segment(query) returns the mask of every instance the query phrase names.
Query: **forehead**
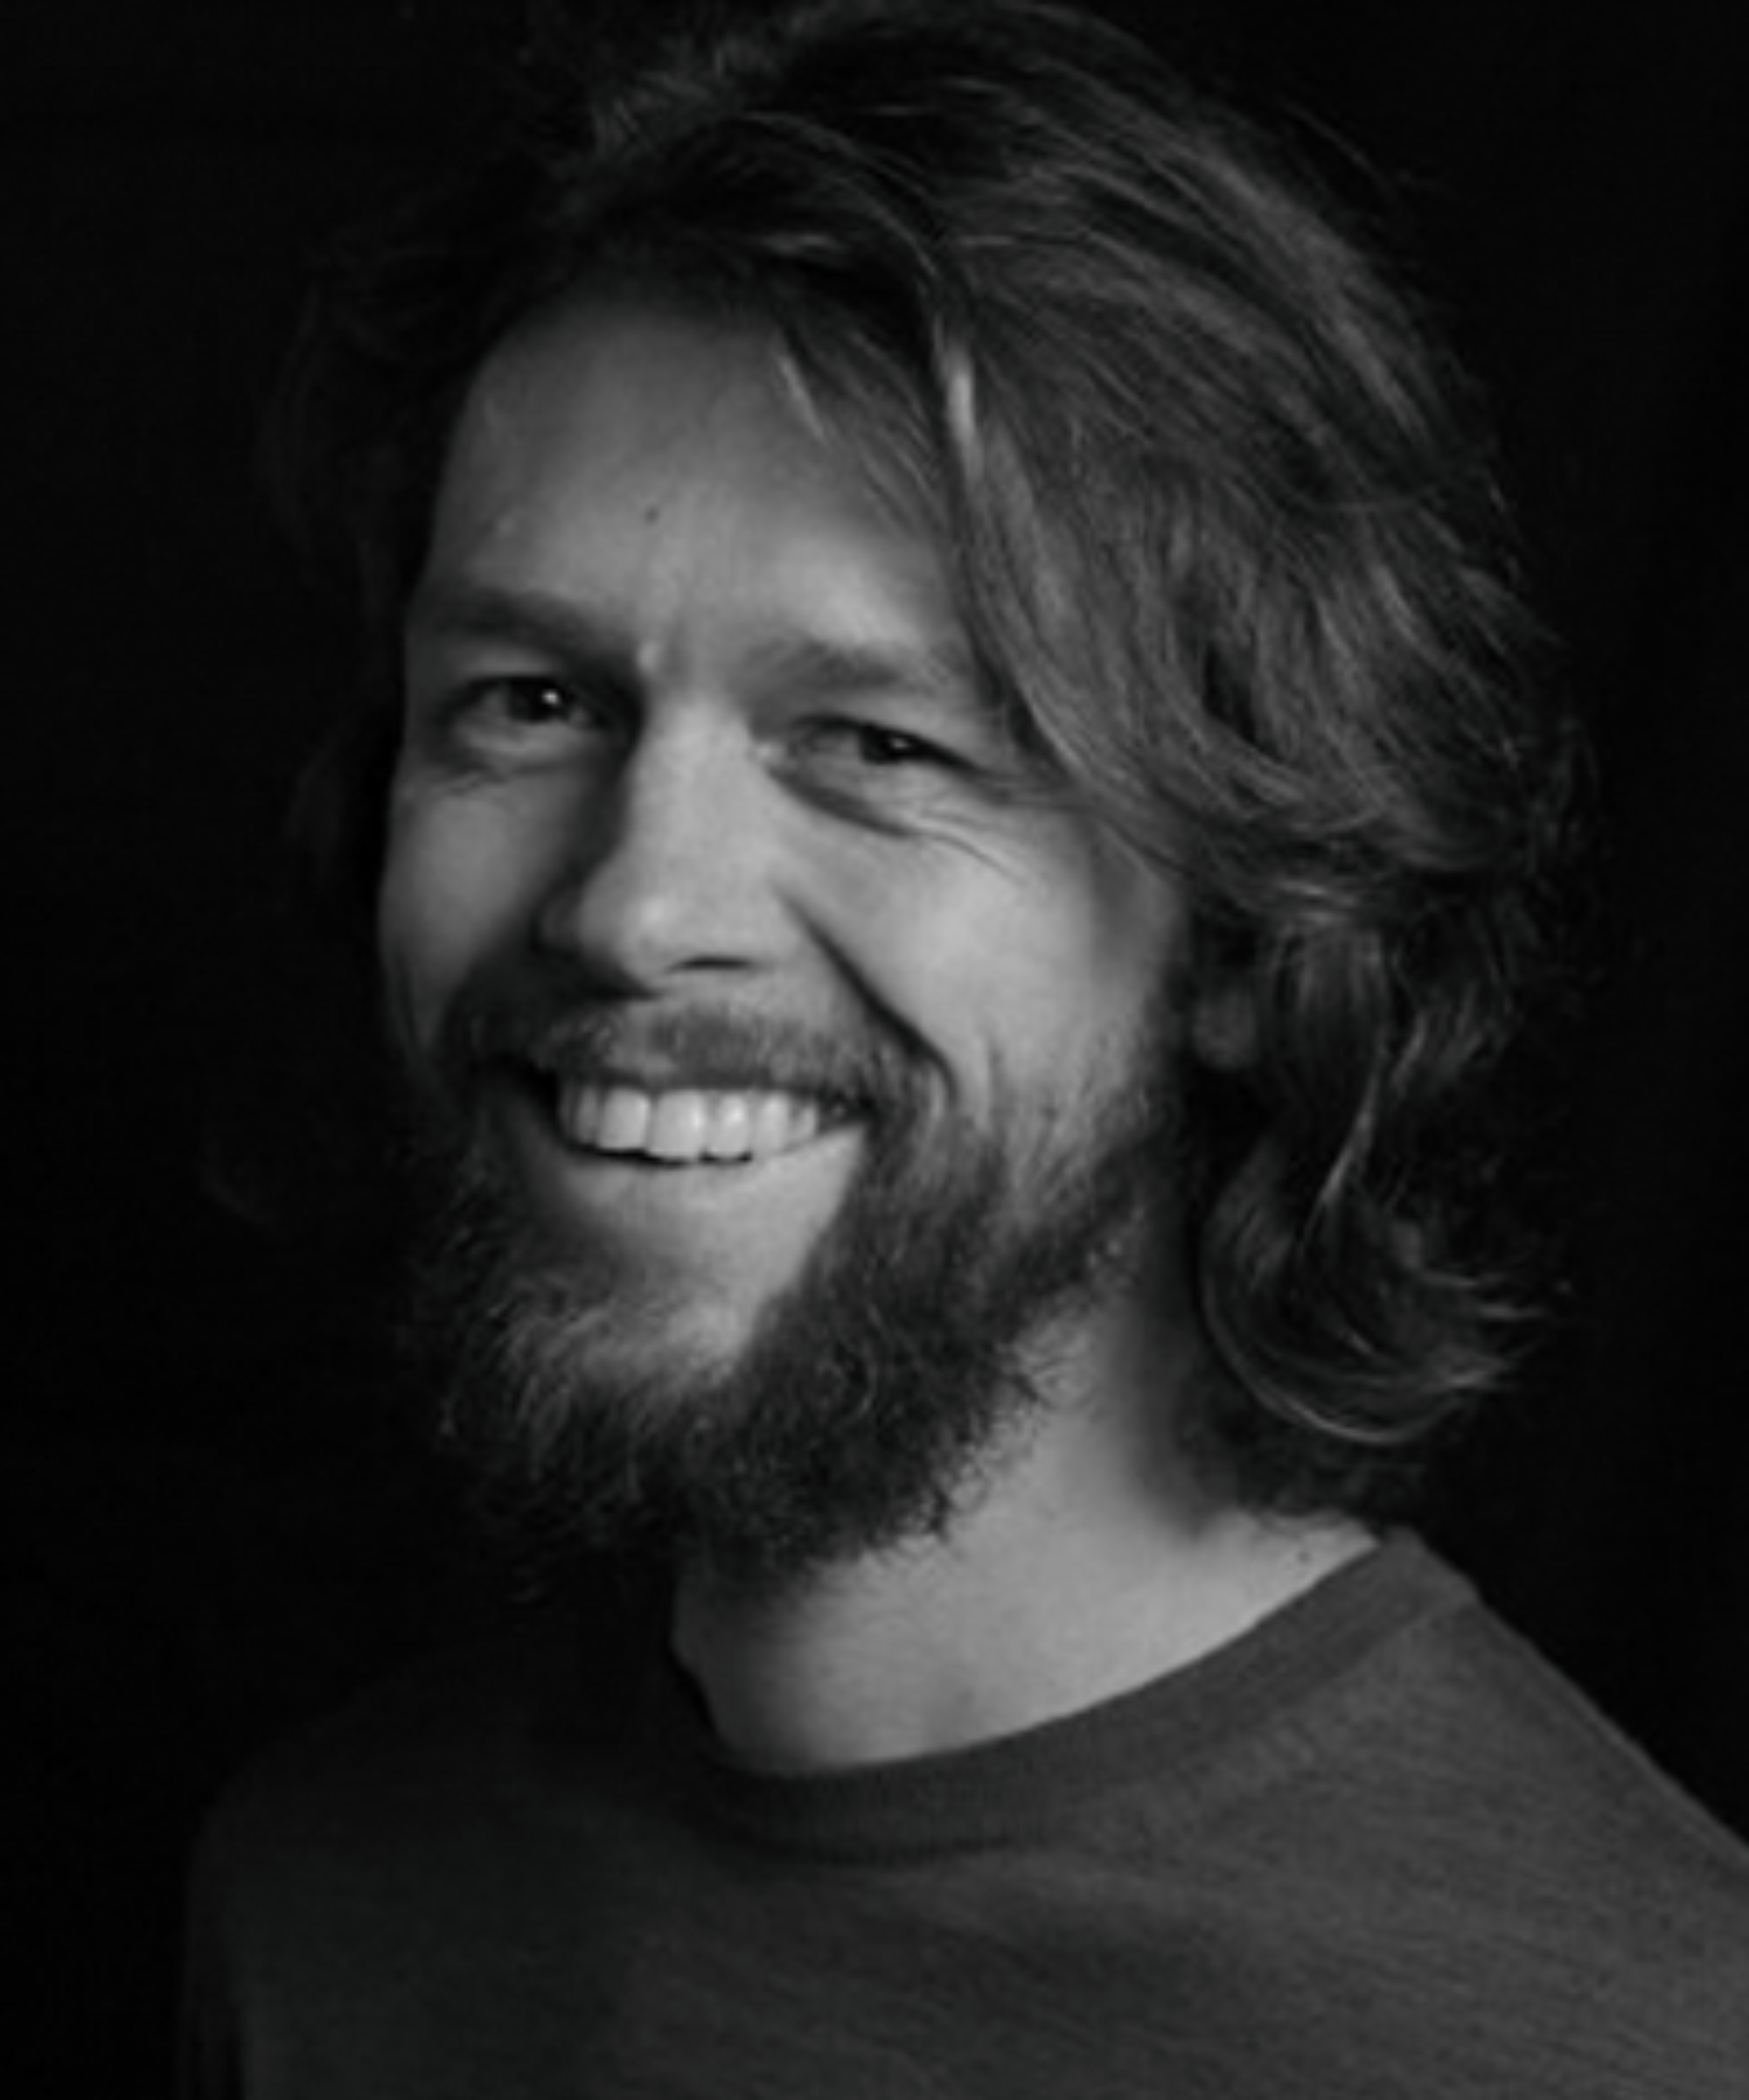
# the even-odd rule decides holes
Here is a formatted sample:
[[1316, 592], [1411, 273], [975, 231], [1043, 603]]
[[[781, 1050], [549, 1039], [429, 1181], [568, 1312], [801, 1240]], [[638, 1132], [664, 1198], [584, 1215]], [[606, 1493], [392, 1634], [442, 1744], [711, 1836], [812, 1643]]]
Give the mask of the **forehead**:
[[869, 473], [862, 448], [847, 441], [769, 330], [710, 319], [675, 302], [596, 294], [547, 311], [512, 333], [481, 368], [458, 418], [442, 476], [426, 565], [413, 608], [459, 585], [596, 601], [595, 609], [624, 617], [647, 636], [763, 620], [817, 625], [855, 641], [858, 629], [921, 629], [964, 650], [953, 591], [930, 524], [895, 495], [891, 477]]
[[587, 452], [592, 489], [611, 491], [623, 478], [700, 463], [763, 483], [772, 493], [785, 483], [819, 496], [829, 485], [840, 508], [878, 512], [887, 528], [938, 541], [934, 481], [917, 436], [923, 423], [897, 379], [864, 355], [837, 355], [831, 327], [809, 328], [804, 350], [773, 323], [717, 310], [664, 288], [609, 283], [542, 309], [511, 331], [488, 355], [466, 393], [442, 462], [448, 481], [461, 460], [474, 473], [494, 470], [512, 485], [526, 484], [554, 456]]

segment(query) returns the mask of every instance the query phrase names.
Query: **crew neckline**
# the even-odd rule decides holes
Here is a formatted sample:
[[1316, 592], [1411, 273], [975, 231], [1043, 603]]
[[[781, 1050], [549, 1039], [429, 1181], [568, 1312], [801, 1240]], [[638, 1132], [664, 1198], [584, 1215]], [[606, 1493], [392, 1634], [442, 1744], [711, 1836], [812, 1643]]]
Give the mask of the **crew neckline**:
[[1263, 1727], [1289, 1721], [1312, 1694], [1330, 1686], [1409, 1629], [1472, 1601], [1470, 1585], [1411, 1534], [1400, 1533], [1337, 1569], [1237, 1638], [1192, 1663], [1100, 1704], [981, 1744], [888, 1763], [805, 1773], [765, 1771], [738, 1763], [716, 1740], [694, 1688], [665, 1648], [647, 1672], [637, 1715], [637, 1745], [648, 1767], [692, 1817], [763, 1846], [833, 1857], [898, 1856], [991, 1846], [1125, 1788], [1175, 1771], [1188, 1782]]

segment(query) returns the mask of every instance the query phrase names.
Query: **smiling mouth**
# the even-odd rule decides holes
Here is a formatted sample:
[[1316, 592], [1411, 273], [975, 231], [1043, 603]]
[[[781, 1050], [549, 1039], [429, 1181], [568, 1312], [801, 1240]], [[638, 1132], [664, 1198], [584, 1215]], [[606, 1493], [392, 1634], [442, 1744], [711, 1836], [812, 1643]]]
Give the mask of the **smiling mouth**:
[[553, 1114], [566, 1144], [585, 1152], [668, 1167], [753, 1164], [798, 1151], [849, 1119], [849, 1109], [813, 1096], [777, 1089], [736, 1089], [675, 1087], [649, 1089], [620, 1082], [603, 1083], [560, 1076], [552, 1081]]

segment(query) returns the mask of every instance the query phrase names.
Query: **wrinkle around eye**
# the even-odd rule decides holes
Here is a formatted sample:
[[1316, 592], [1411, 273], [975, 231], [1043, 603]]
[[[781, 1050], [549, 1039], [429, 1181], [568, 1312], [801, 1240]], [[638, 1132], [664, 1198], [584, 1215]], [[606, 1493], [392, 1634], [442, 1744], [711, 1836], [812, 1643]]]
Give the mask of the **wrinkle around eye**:
[[897, 813], [972, 797], [974, 767], [955, 752], [916, 733], [881, 724], [852, 720], [811, 722], [780, 741], [777, 768], [794, 788], [809, 798], [853, 812], [888, 810]]
[[[996, 866], [1009, 865], [1017, 850], [1025, 852], [1033, 813], [1052, 801], [1018, 764], [997, 764], [897, 727], [851, 724], [842, 733], [790, 745], [780, 769], [789, 790], [812, 810], [876, 838], [969, 855]], [[856, 755], [859, 739], [892, 744], [888, 755], [872, 760]]]

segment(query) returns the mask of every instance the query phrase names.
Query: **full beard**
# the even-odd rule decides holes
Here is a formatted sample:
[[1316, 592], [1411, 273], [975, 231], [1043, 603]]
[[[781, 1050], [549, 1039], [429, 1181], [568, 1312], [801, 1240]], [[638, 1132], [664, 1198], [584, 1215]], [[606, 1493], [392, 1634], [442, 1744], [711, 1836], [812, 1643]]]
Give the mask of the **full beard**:
[[[601, 1251], [539, 1229], [478, 1115], [426, 1114], [413, 1147], [415, 1227], [402, 1331], [423, 1382], [436, 1386], [441, 1439], [464, 1462], [478, 1505], [495, 1527], [559, 1564], [583, 1550], [700, 1567], [742, 1588], [775, 1588], [813, 1570], [946, 1533], [1048, 1407], [1051, 1347], [1139, 1258], [1153, 1190], [1172, 1144], [1153, 1045], [1141, 1045], [1101, 1091], [1022, 1143], [1012, 1109], [984, 1131], [934, 1115], [918, 1063], [889, 1048], [871, 1061], [864, 1159], [835, 1216], [796, 1279], [767, 1304], [731, 1358], [700, 1361], [665, 1344], [659, 1290], [645, 1298]], [[624, 1346], [643, 1321], [648, 1346]]]

